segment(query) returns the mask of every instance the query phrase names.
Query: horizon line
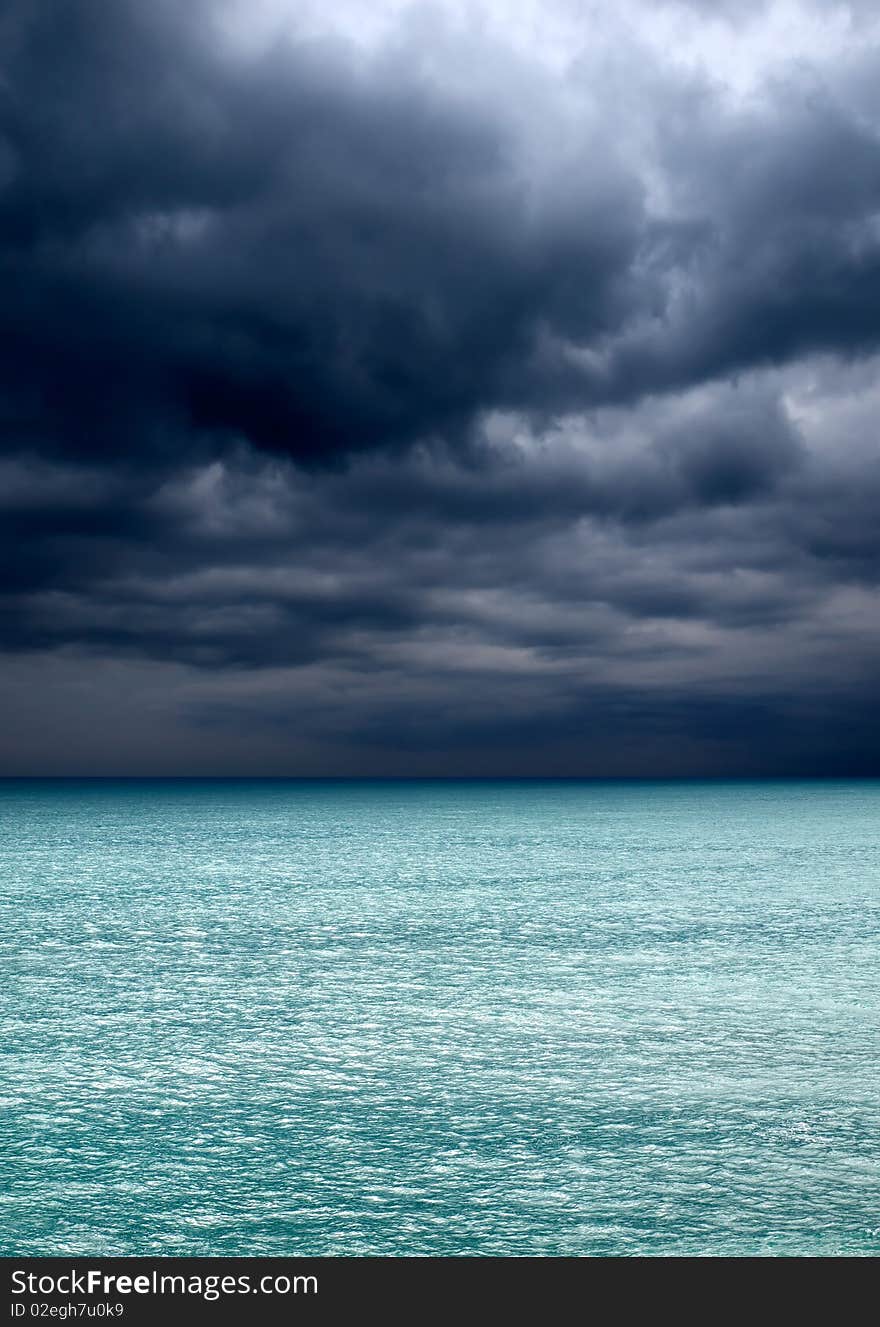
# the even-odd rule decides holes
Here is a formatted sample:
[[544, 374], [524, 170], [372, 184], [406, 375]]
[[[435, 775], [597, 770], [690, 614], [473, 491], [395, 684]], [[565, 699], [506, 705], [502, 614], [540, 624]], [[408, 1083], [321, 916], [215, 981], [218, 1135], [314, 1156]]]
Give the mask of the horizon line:
[[875, 782], [880, 781], [880, 773], [820, 773], [625, 775], [548, 775], [542, 774], [528, 775], [458, 774], [440, 775], [370, 775], [318, 774], [314, 775], [234, 774], [0, 774], [0, 783], [17, 782], [217, 782], [366, 783], [449, 783], [472, 782], [513, 783], [548, 782], [579, 783], [792, 782]]

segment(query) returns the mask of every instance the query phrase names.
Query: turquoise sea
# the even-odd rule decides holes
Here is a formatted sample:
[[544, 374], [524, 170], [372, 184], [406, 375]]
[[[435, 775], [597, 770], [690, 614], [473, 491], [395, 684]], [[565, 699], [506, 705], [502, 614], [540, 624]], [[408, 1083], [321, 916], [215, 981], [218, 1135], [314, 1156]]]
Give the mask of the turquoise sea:
[[0, 1111], [0, 1225], [3, 1254], [396, 1255], [865, 1255], [880, 1252], [880, 782], [445, 782], [7, 781], [0, 784]]

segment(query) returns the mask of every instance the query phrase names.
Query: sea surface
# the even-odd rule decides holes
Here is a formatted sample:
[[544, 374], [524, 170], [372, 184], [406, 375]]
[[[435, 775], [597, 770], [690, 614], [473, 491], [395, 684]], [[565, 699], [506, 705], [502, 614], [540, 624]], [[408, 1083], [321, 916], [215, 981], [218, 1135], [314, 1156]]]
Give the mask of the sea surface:
[[0, 783], [0, 1251], [7, 1254], [378, 1255], [866, 1255], [880, 1253], [880, 782], [558, 782], [8, 781]]

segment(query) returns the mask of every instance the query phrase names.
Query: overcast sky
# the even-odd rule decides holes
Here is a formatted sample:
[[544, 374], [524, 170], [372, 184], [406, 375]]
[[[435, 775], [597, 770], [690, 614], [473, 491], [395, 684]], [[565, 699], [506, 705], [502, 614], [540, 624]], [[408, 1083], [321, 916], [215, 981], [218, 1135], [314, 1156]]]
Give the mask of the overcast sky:
[[7, 774], [622, 775], [879, 774], [880, 553], [880, 10], [874, 3], [516, 0], [429, 3], [278, 0], [8, 0], [0, 12], [0, 514], [3, 549], [0, 771]]

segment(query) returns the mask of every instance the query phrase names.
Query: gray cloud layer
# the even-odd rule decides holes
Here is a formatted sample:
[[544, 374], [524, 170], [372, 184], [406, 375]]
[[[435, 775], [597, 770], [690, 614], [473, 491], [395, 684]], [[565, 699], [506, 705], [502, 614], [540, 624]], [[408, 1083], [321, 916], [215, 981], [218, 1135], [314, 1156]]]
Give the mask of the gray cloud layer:
[[[16, 2], [0, 21], [0, 459], [7, 694], [13, 716], [0, 758], [9, 772], [524, 773], [877, 773], [877, 364], [880, 323], [880, 61], [853, 6], [804, 6], [803, 24], [831, 14], [852, 37], [807, 61], [776, 61], [739, 96], [706, 71], [665, 57], [639, 35], [649, 9], [601, 28], [559, 71], [488, 29], [463, 33], [439, 12], [416, 7], [368, 50], [338, 36], [291, 35], [254, 49], [220, 38], [216, 6], [71, 1], [62, 6]], [[756, 53], [774, 8], [750, 9]]]

